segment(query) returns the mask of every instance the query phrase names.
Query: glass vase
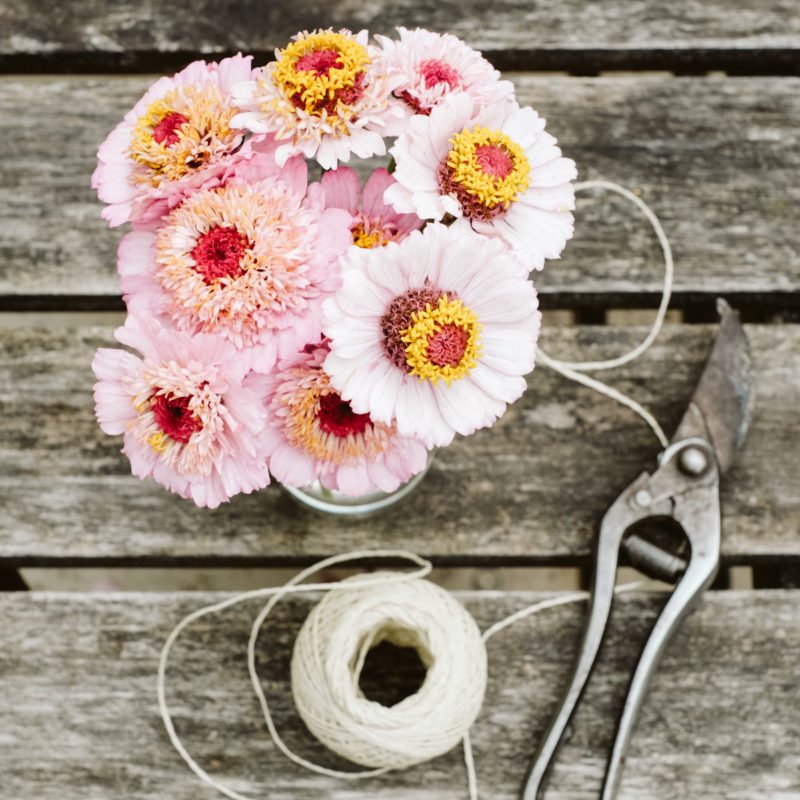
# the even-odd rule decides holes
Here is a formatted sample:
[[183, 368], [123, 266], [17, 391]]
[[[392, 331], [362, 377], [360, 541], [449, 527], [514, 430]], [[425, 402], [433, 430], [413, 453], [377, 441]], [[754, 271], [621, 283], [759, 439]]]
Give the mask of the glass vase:
[[432, 452], [424, 469], [392, 492], [385, 492], [378, 490], [356, 497], [326, 488], [318, 481], [301, 488], [292, 487], [284, 485], [283, 489], [299, 504], [318, 512], [333, 516], [355, 518], [375, 515], [398, 503], [412, 493], [425, 477], [432, 462]]

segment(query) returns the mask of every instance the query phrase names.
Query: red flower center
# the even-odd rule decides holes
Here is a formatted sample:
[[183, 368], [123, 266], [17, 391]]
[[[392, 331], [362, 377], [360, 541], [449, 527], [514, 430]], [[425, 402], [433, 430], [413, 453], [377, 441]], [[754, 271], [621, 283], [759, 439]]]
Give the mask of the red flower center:
[[504, 179], [515, 167], [514, 161], [509, 153], [502, 146], [489, 144], [490, 145], [480, 145], [475, 148], [475, 157], [478, 165], [485, 174]]
[[318, 416], [321, 431], [339, 437], [346, 437], [351, 434], [356, 435], [362, 434], [367, 427], [372, 424], [369, 414], [357, 414], [353, 412], [349, 403], [345, 401], [336, 393], [331, 393], [320, 396]]
[[152, 136], [155, 141], [168, 147], [178, 141], [179, 137], [178, 131], [181, 126], [189, 122], [188, 118], [178, 112], [171, 112], [162, 117], [153, 130]]
[[[352, 86], [340, 88], [334, 91], [333, 96], [326, 95], [323, 99], [316, 102], [313, 109], [317, 112], [321, 112], [324, 108], [330, 115], [336, 114], [339, 101], [346, 105], [352, 105], [358, 101], [364, 94], [365, 73], [359, 72], [354, 77]], [[290, 99], [295, 107], [302, 109], [306, 108], [306, 102], [299, 93], [291, 96]]]
[[444, 61], [437, 59], [430, 59], [420, 63], [418, 69], [420, 75], [424, 78], [426, 88], [430, 89], [440, 84], [445, 83], [452, 89], [458, 86], [460, 82], [460, 77], [458, 73], [454, 68]]
[[193, 414], [189, 407], [190, 397], [176, 397], [172, 395], [156, 394], [151, 401], [151, 407], [157, 423], [163, 432], [171, 439], [180, 443], [187, 443], [193, 434], [203, 428], [202, 421]]
[[455, 366], [459, 364], [466, 350], [469, 340], [469, 332], [463, 328], [453, 324], [446, 324], [428, 338], [427, 355], [430, 362], [439, 367], [450, 366]]
[[191, 251], [191, 255], [195, 262], [195, 269], [203, 278], [206, 284], [210, 284], [223, 277], [239, 278], [244, 272], [241, 263], [244, 252], [252, 247], [251, 242], [234, 227], [224, 227], [218, 226], [212, 228], [198, 238], [196, 245]]
[[313, 71], [318, 75], [323, 76], [327, 75], [332, 68], [341, 69], [343, 65], [340, 60], [340, 55], [336, 50], [330, 49], [323, 49], [309, 52], [300, 57], [295, 64], [296, 71]]
[[486, 206], [479, 197], [469, 192], [462, 183], [454, 179], [452, 171], [445, 158], [440, 165], [437, 173], [440, 189], [442, 194], [453, 196], [459, 202], [463, 214], [467, 219], [491, 220], [506, 213], [509, 204], [502, 202], [493, 207]]
[[433, 307], [437, 305], [444, 292], [427, 286], [419, 289], [412, 289], [392, 301], [381, 319], [382, 345], [389, 359], [394, 365], [405, 371], [410, 371], [406, 358], [406, 343], [402, 341], [402, 332], [412, 325], [414, 312], [420, 311], [429, 306]]

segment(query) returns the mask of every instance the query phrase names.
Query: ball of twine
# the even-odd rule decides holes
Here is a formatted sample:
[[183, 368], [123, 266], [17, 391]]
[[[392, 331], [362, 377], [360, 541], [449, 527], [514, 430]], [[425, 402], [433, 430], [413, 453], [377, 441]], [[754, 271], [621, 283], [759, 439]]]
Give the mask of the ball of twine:
[[[445, 591], [423, 579], [433, 570], [430, 562], [413, 553], [400, 550], [359, 551], [332, 556], [302, 570], [282, 586], [252, 590], [198, 609], [185, 616], [168, 635], [159, 660], [157, 690], [159, 710], [172, 745], [201, 781], [232, 800], [253, 800], [211, 776], [190, 754], [176, 732], [166, 697], [166, 676], [170, 650], [183, 631], [195, 621], [253, 598], [269, 598], [253, 623], [247, 649], [248, 671], [273, 744], [291, 761], [317, 774], [355, 781], [430, 760], [462, 741], [470, 800], [478, 800], [478, 788], [469, 730], [481, 707], [486, 684], [487, 659], [484, 642], [523, 619], [549, 608], [589, 598], [586, 591], [552, 597], [527, 606], [496, 622], [480, 634], [473, 619], [461, 605]], [[261, 628], [282, 597], [316, 591], [330, 592], [307, 619], [296, 644], [292, 665], [292, 686], [296, 704], [312, 731], [332, 750], [371, 769], [356, 772], [331, 769], [303, 758], [285, 744], [275, 726], [256, 666], [256, 646]], [[420, 691], [389, 709], [366, 699], [358, 688], [360, 673], [370, 647], [384, 640], [415, 648], [429, 671]], [[332, 583], [302, 583], [326, 568], [353, 561], [377, 558], [400, 558], [417, 566], [412, 572], [375, 572]], [[352, 635], [347, 646], [338, 644], [342, 631]], [[615, 592], [628, 591], [641, 585], [634, 583], [615, 588]]]
[[[354, 587], [327, 594], [308, 616], [295, 642], [291, 670], [292, 690], [298, 712], [314, 736], [333, 751], [355, 763], [372, 768], [398, 769], [425, 762], [454, 748], [464, 737], [481, 709], [487, 681], [487, 657], [485, 645], [474, 619], [447, 591], [424, 579], [358, 588], [358, 584], [386, 573], [350, 577], [344, 583]], [[368, 650], [384, 641], [415, 649], [428, 672], [418, 691], [390, 708], [365, 697], [358, 683]]]

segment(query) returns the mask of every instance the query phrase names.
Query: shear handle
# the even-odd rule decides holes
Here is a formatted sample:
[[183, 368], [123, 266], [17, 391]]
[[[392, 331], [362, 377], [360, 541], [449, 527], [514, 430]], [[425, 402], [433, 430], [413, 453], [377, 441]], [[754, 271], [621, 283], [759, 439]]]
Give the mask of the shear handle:
[[651, 678], [672, 636], [680, 624], [715, 578], [719, 564], [721, 521], [719, 506], [719, 495], [716, 489], [716, 465], [713, 465], [712, 488], [701, 486], [677, 495], [674, 500], [673, 518], [682, 526], [692, 548], [687, 568], [658, 617], [640, 656], [629, 686], [606, 771], [601, 800], [613, 800], [617, 793], [626, 751]]
[[590, 608], [578, 657], [571, 680], [558, 711], [540, 745], [539, 750], [529, 770], [523, 790], [522, 800], [537, 800], [554, 757], [578, 702], [596, 662], [598, 653], [607, 627], [614, 593], [620, 546], [626, 530], [637, 521], [651, 516], [653, 512], [650, 508], [635, 510], [630, 501], [651, 477], [646, 471], [636, 479], [617, 499], [607, 511], [601, 523], [595, 556], [595, 564]]

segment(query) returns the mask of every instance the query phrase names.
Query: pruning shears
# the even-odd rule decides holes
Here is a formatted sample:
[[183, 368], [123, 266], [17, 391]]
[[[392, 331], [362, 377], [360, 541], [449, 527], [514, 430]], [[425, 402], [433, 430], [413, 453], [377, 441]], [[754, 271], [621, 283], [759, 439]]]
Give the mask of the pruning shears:
[[[536, 800], [541, 796], [547, 773], [579, 699], [596, 662], [611, 610], [620, 550], [625, 552], [632, 565], [647, 576], [675, 584], [644, 646], [628, 688], [607, 767], [601, 796], [602, 800], [612, 800], [616, 796], [626, 752], [647, 687], [670, 638], [716, 576], [719, 565], [721, 521], [719, 495], [719, 477], [727, 472], [747, 433], [754, 397], [748, 341], [737, 314], [722, 300], [717, 301], [721, 320], [717, 337], [695, 392], [669, 446], [659, 455], [657, 468], [653, 473], [643, 472], [622, 492], [603, 517], [596, 544], [591, 603], [582, 642], [571, 683], [530, 767], [522, 794], [523, 800]], [[644, 520], [670, 520], [682, 530], [684, 536], [670, 536], [668, 542], [636, 530]]]

